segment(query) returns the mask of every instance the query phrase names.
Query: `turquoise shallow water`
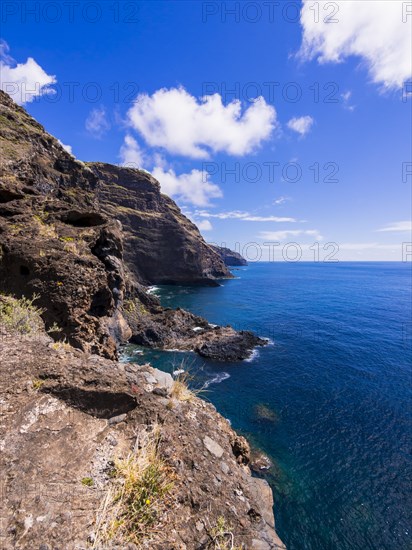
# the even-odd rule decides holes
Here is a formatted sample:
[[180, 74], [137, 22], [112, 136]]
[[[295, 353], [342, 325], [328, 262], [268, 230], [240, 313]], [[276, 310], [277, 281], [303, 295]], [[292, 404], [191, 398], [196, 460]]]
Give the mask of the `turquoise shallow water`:
[[[250, 362], [222, 364], [206, 361], [191, 353], [157, 352], [130, 347], [126, 354], [138, 362], [151, 361], [155, 366], [170, 371], [179, 368], [182, 359], [196, 377], [195, 383], [209, 385], [205, 395], [232, 424], [273, 460], [275, 465], [268, 478], [275, 492], [275, 512], [278, 532], [290, 550], [404, 550], [412, 548], [411, 441], [412, 294], [411, 287], [411, 264], [391, 263], [345, 263], [333, 264], [297, 263], [257, 263], [234, 271], [237, 279], [224, 282], [217, 288], [161, 287], [156, 291], [165, 306], [179, 306], [206, 317], [211, 323], [224, 324], [229, 323], [240, 329], [250, 329], [272, 340], [273, 344], [261, 349]], [[262, 404], [271, 410], [271, 419], [262, 418], [258, 410]]]

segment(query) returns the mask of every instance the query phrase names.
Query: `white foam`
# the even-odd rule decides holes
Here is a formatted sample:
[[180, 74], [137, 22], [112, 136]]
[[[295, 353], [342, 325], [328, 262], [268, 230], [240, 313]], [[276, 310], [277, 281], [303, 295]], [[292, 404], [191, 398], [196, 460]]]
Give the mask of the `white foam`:
[[247, 362], [251, 362], [258, 358], [259, 357], [259, 353], [258, 349], [253, 349], [253, 350], [250, 356], [243, 361]]
[[203, 387], [206, 388], [210, 386], [212, 384], [218, 384], [229, 378], [230, 378], [230, 374], [225, 372], [218, 374], [209, 380], [204, 383]]
[[274, 341], [271, 339], [267, 337], [261, 337], [261, 339], [267, 342], [267, 345], [274, 345]]
[[159, 287], [157, 286], [151, 286], [147, 288], [146, 291], [148, 294], [152, 294], [157, 293], [155, 292], [159, 290]]
[[184, 373], [186, 371], [183, 369], [178, 369], [172, 372], [173, 376], [177, 376]]
[[203, 327], [198, 327], [198, 326], [191, 329], [196, 332], [203, 330]]

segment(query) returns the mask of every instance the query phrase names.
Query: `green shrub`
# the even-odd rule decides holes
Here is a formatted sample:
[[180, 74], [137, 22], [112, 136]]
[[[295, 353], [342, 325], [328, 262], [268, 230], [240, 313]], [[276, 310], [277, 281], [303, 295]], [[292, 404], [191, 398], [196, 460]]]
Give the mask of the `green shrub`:
[[18, 299], [11, 296], [4, 295], [0, 295], [0, 324], [12, 331], [22, 334], [31, 334], [45, 329], [41, 316], [45, 312], [33, 304], [40, 297], [34, 294], [31, 299], [24, 297]]

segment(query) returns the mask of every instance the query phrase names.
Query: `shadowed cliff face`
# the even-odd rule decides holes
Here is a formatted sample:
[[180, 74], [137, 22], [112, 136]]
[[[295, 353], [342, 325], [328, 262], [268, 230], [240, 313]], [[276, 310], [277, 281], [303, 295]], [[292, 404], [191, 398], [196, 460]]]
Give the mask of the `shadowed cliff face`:
[[160, 192], [160, 185], [149, 173], [140, 170], [124, 168], [102, 163], [89, 163], [90, 167], [99, 180], [97, 195], [101, 209], [109, 215], [121, 220], [125, 233], [125, 260], [138, 279], [145, 283], [186, 284], [213, 284], [215, 278], [232, 277], [220, 256], [204, 241], [196, 226], [182, 214], [179, 208], [171, 199]]

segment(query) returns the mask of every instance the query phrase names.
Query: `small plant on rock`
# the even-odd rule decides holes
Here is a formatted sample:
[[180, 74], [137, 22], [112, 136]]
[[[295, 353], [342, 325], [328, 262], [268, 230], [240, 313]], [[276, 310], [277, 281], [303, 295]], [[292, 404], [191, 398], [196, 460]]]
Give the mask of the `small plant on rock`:
[[38, 379], [33, 379], [32, 382], [32, 386], [35, 391], [36, 391], [40, 390], [44, 383], [44, 380]]
[[[183, 369], [180, 369], [181, 371], [174, 380], [173, 385], [171, 392], [171, 397], [179, 401], [192, 401], [200, 394], [206, 391], [204, 386], [196, 389], [189, 386], [193, 379], [192, 375]], [[184, 366], [183, 362], [181, 366]]]
[[159, 452], [160, 434], [157, 424], [150, 432], [144, 432], [139, 439], [138, 451], [132, 453], [124, 459], [115, 460], [112, 476], [114, 480], [114, 488], [108, 494], [98, 526], [95, 545], [101, 541], [113, 540], [117, 543], [131, 542], [138, 545], [143, 541], [154, 534], [162, 513], [166, 506], [167, 498], [173, 484], [174, 477], [172, 471], [160, 456]]
[[231, 527], [227, 525], [225, 518], [221, 515], [217, 520], [215, 525], [208, 533], [211, 539], [211, 540], [207, 548], [215, 550], [242, 550], [243, 546], [234, 546], [234, 536]]
[[94, 485], [94, 480], [90, 477], [85, 477], [81, 479], [82, 486], [83, 485], [89, 487], [93, 487]]
[[33, 295], [32, 299], [24, 297], [18, 299], [11, 296], [0, 295], [0, 323], [10, 330], [22, 334], [31, 334], [44, 330], [44, 325], [41, 316], [45, 311], [33, 304], [40, 297], [37, 295]]

